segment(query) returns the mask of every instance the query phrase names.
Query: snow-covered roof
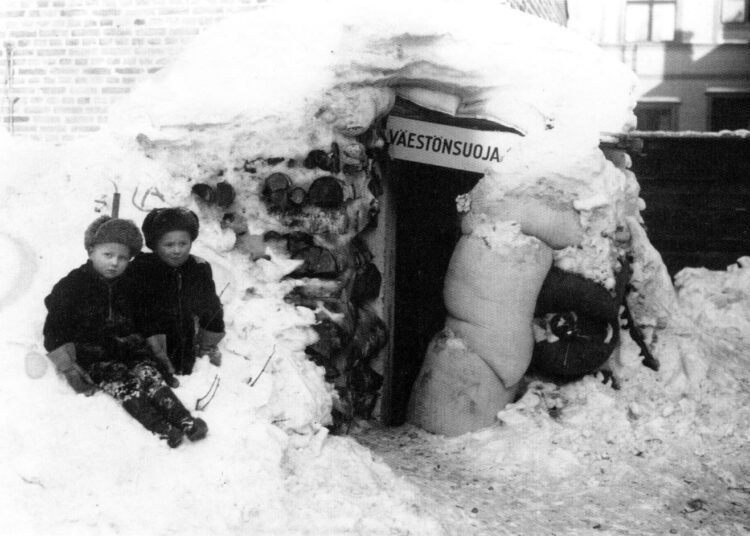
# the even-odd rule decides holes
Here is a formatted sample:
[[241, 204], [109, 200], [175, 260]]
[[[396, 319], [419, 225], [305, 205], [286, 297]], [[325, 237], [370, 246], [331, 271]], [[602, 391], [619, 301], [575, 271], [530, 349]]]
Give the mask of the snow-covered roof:
[[750, 139], [750, 131], [743, 129], [737, 130], [723, 130], [714, 132], [706, 131], [643, 131], [635, 130], [622, 134], [614, 135], [623, 139], [641, 138], [644, 139], [654, 139], [658, 138], [663, 139]]

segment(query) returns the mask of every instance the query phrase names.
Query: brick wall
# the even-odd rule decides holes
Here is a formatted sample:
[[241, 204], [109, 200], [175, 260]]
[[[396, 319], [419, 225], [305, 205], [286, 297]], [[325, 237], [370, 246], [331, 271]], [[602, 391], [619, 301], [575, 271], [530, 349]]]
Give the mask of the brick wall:
[[549, 20], [566, 27], [568, 20], [568, 13], [567, 0], [506, 0], [506, 3], [512, 7], [537, 16], [543, 19]]
[[[183, 47], [203, 29], [233, 13], [255, 9], [267, 0], [0, 0], [0, 41], [3, 45], [0, 78], [4, 83], [0, 97], [0, 115], [4, 125], [16, 135], [56, 142], [63, 142], [98, 130], [106, 122], [109, 106], [128, 92], [139, 80], [159, 70], [181, 51]], [[513, 7], [563, 24], [566, 16], [565, 0], [497, 0]], [[13, 65], [9, 77], [8, 61]], [[12, 87], [7, 86], [12, 77]]]
[[[127, 93], [141, 79], [159, 70], [204, 28], [234, 13], [256, 8], [263, 0], [3, 0], [0, 4], [0, 40], [3, 44], [3, 63], [0, 78], [5, 82], [0, 100], [3, 122], [9, 128], [11, 100], [18, 99], [12, 106], [12, 127], [15, 134], [56, 142], [68, 140], [98, 130], [105, 121], [110, 104]], [[8, 87], [8, 51], [12, 54], [13, 75], [11, 92]]]

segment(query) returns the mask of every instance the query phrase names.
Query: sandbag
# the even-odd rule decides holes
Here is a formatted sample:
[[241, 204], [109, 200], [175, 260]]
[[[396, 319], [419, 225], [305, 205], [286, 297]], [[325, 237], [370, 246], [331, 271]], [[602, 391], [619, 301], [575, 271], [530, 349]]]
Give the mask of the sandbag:
[[482, 358], [467, 348], [466, 344], [449, 330], [445, 329], [435, 335], [428, 348], [422, 367], [413, 387], [407, 410], [408, 421], [432, 433], [453, 436], [477, 430], [493, 424], [498, 411], [514, 399], [517, 386], [507, 389], [493, 371]]
[[552, 262], [552, 253], [550, 248], [541, 242], [528, 238], [499, 251], [490, 248], [484, 239], [472, 235], [461, 237], [454, 251], [445, 278], [444, 299], [447, 312], [446, 327], [466, 342], [469, 348], [478, 354], [502, 381], [505, 387], [514, 386], [522, 377], [530, 363], [534, 342], [532, 330], [533, 315], [539, 291]]
[[572, 203], [558, 203], [532, 196], [515, 196], [507, 195], [501, 199], [493, 200], [486, 199], [480, 190], [476, 195], [472, 195], [470, 211], [462, 219], [462, 230], [464, 234], [468, 234], [479, 224], [487, 222], [506, 221], [515, 221], [519, 223], [524, 234], [536, 237], [544, 242], [553, 249], [559, 249], [580, 244], [583, 238], [583, 231], [578, 212], [573, 208]]

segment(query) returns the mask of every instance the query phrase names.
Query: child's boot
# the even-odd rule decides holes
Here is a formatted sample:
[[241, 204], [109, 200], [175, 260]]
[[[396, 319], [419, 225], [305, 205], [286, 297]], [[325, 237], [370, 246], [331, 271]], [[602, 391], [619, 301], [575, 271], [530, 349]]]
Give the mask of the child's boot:
[[164, 416], [151, 404], [147, 397], [138, 393], [123, 401], [122, 405], [124, 409], [147, 429], [166, 441], [170, 448], [175, 448], [182, 443], [184, 436], [183, 430], [179, 427], [174, 426], [165, 420]]
[[202, 439], [207, 435], [208, 429], [207, 424], [202, 419], [193, 417], [174, 393], [169, 387], [162, 387], [155, 392], [152, 396], [152, 401], [156, 407], [160, 409], [167, 421], [174, 426], [178, 427], [191, 441], [196, 441]]

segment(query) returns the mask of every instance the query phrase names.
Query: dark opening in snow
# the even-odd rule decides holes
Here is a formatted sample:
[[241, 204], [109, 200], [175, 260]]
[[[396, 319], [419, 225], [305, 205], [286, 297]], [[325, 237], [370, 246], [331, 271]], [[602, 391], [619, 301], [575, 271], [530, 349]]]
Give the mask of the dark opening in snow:
[[412, 385], [418, 374], [428, 345], [434, 334], [444, 327], [446, 313], [442, 296], [444, 276], [453, 251], [460, 236], [459, 216], [456, 207], [456, 196], [469, 192], [481, 178], [481, 174], [403, 161], [393, 161], [391, 172], [396, 208], [396, 267], [393, 360], [389, 424], [398, 425], [405, 423], [407, 405]]

